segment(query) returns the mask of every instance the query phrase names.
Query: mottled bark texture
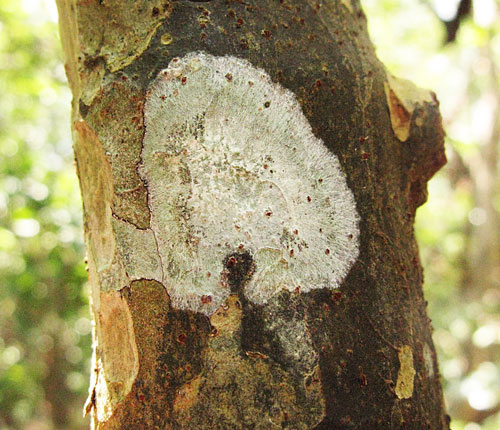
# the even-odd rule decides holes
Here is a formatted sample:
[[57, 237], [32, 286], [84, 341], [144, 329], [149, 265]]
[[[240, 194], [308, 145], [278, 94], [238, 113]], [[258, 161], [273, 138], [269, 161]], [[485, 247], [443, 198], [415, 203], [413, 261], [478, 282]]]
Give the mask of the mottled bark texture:
[[[66, 55], [67, 74], [74, 95], [73, 121], [76, 161], [82, 190], [92, 307], [95, 323], [95, 356], [91, 391], [85, 411], [90, 412], [94, 429], [448, 429], [448, 419], [445, 414], [431, 330], [422, 291], [423, 276], [413, 232], [415, 209], [426, 200], [426, 182], [445, 162], [441, 121], [435, 96], [389, 75], [376, 57], [367, 35], [366, 20], [358, 0], [215, 0], [211, 1], [159, 0], [58, 0], [62, 40]], [[142, 255], [144, 246], [153, 240], [147, 184], [139, 172], [145, 131], [144, 112], [148, 88], [161, 70], [174, 59], [199, 50], [216, 57], [228, 55], [243, 59], [270, 75], [273, 81], [294, 93], [314, 133], [339, 160], [359, 213], [359, 256], [339, 289], [320, 288], [306, 292], [283, 290], [261, 305], [247, 298], [243, 287], [255, 269], [251, 254], [235, 250], [222, 261], [224, 278], [232, 293], [212, 315], [174, 307], [162, 279], [159, 258], [153, 249]]]

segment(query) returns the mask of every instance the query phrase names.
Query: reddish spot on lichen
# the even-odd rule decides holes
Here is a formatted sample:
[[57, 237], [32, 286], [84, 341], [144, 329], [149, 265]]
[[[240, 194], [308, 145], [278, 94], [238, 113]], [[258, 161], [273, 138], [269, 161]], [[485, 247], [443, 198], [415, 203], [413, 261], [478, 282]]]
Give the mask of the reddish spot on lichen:
[[290, 249], [289, 255], [290, 253], [291, 258], [292, 256], [293, 258], [294, 252], [293, 248], [291, 251]]
[[307, 196], [307, 201], [310, 202], [312, 201], [310, 200], [312, 200], [310, 196]]
[[237, 261], [235, 257], [230, 257], [227, 262], [226, 265], [229, 268], [234, 267], [236, 265]]
[[369, 159], [371, 156], [371, 154], [366, 152], [363, 152], [362, 155], [362, 159], [365, 160]]
[[204, 304], [210, 304], [212, 301], [212, 296], [208, 295], [202, 295], [201, 298], [201, 302]]
[[269, 217], [272, 215], [272, 211], [266, 211], [265, 214], [268, 218]]
[[231, 82], [233, 78], [232, 74], [231, 73], [227, 73], [225, 76], [225, 77], [227, 80], [227, 81]]
[[328, 255], [330, 254], [330, 249], [327, 248], [325, 251], [325, 254]]
[[181, 333], [178, 337], [177, 339], [179, 343], [184, 344], [185, 344], [186, 338], [187, 340], [187, 335], [183, 333]]
[[318, 88], [322, 87], [322, 82], [319, 78], [318, 80], [316, 80], [315, 84], [316, 88]]
[[184, 75], [181, 79], [182, 86], [183, 85], [185, 85], [187, 81], [187, 79]]

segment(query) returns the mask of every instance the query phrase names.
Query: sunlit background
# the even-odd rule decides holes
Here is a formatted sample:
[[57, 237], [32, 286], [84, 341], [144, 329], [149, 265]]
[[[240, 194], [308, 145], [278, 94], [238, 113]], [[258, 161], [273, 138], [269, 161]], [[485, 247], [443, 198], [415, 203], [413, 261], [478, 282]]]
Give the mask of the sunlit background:
[[[88, 423], [81, 413], [87, 389], [91, 341], [81, 220], [81, 204], [73, 162], [69, 124], [70, 91], [67, 87], [57, 30], [57, 12], [53, 0], [0, 0], [0, 429], [47, 430], [88, 429]], [[362, 0], [369, 23], [370, 33], [380, 58], [391, 72], [435, 91], [440, 101], [447, 135], [448, 165], [429, 183], [430, 201], [418, 211], [416, 230], [425, 271], [425, 291], [434, 328], [447, 404], [454, 430], [500, 430], [500, 258], [498, 146], [500, 142], [500, 0], [474, 0], [471, 12], [466, 9], [468, 0]]]

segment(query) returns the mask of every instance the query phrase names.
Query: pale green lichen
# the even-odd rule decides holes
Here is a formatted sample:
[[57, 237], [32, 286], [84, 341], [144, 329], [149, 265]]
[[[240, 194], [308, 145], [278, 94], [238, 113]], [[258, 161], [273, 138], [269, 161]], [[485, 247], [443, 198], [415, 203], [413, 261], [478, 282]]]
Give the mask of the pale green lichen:
[[[161, 72], [150, 88], [144, 111], [146, 128], [140, 173], [147, 185], [151, 215], [151, 227], [155, 234], [163, 267], [163, 283], [171, 296], [173, 305], [210, 314], [228, 297], [229, 289], [221, 277], [225, 256], [235, 252], [249, 252], [257, 268], [245, 288], [245, 295], [255, 303], [265, 303], [283, 289], [307, 292], [317, 288], [338, 288], [358, 255], [358, 217], [354, 199], [337, 158], [314, 135], [294, 95], [272, 81], [266, 73], [247, 62], [233, 57], [216, 57], [202, 53], [194, 53], [172, 61], [167, 69]], [[211, 299], [202, 301], [203, 296]]]
[[156, 250], [156, 242], [153, 232], [149, 229], [141, 230], [129, 223], [113, 218], [113, 227], [116, 237], [116, 241], [120, 254], [124, 261], [126, 272], [130, 281], [141, 279], [151, 279], [161, 282], [162, 278], [162, 273], [161, 262], [158, 254], [147, 250]]
[[398, 351], [398, 356], [400, 364], [395, 390], [396, 395], [400, 399], [407, 399], [411, 398], [413, 394], [414, 384], [414, 377], [416, 372], [414, 366], [413, 356], [413, 352], [410, 346], [405, 345]]
[[93, 66], [87, 65], [80, 75], [81, 79], [81, 88], [80, 101], [86, 105], [90, 105], [96, 96], [102, 88], [102, 85], [106, 70], [105, 67], [104, 61], [97, 61]]
[[[127, 275], [124, 261], [122, 257], [119, 253], [116, 247], [113, 252], [113, 259], [110, 266], [106, 268], [99, 271], [98, 272], [100, 291], [120, 290], [129, 285], [130, 281]], [[117, 246], [116, 241], [114, 246]]]
[[100, 93], [86, 113], [86, 121], [92, 126], [102, 143], [111, 168], [114, 194], [112, 204], [113, 214], [122, 219], [143, 229], [149, 227], [149, 210], [147, 204], [147, 193], [143, 182], [139, 176], [136, 169], [140, 160], [143, 132], [142, 113], [144, 98], [144, 91], [129, 80], [115, 79], [114, 81], [102, 87]]
[[158, 28], [165, 18], [169, 16], [172, 10], [172, 2], [163, 0], [143, 0], [135, 1], [107, 0], [102, 2], [96, 1], [82, 2], [78, 8], [79, 13], [78, 22], [81, 46], [85, 49], [84, 54], [93, 59], [101, 57], [105, 59], [107, 69], [113, 72], [121, 69], [131, 63], [145, 51]]

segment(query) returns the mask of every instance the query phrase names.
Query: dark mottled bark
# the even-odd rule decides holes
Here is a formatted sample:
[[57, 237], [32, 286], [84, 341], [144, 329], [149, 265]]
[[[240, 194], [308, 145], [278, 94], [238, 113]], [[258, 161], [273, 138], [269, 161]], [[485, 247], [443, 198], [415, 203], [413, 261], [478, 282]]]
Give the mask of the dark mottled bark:
[[[73, 111], [76, 161], [82, 188], [93, 311], [96, 323], [95, 376], [86, 410], [92, 412], [94, 428], [105, 429], [313, 429], [448, 429], [435, 354], [422, 289], [423, 276], [413, 232], [415, 209], [426, 200], [426, 181], [445, 163], [441, 120], [435, 98], [387, 75], [368, 38], [365, 17], [357, 0], [330, 1], [276, 0], [179, 1], [59, 0], [62, 39], [67, 57], [67, 72], [74, 96]], [[138, 173], [144, 134], [143, 109], [148, 85], [173, 58], [200, 50], [215, 56], [230, 55], [248, 60], [296, 95], [313, 132], [337, 156], [354, 196], [360, 219], [360, 256], [338, 290], [320, 289], [305, 293], [284, 291], [263, 306], [246, 299], [243, 288], [253, 269], [251, 256], [239, 252], [227, 257], [224, 271], [232, 294], [213, 316], [174, 308], [162, 283], [149, 279], [133, 280], [123, 269], [112, 223], [118, 220], [146, 233], [150, 226], [147, 186]]]

